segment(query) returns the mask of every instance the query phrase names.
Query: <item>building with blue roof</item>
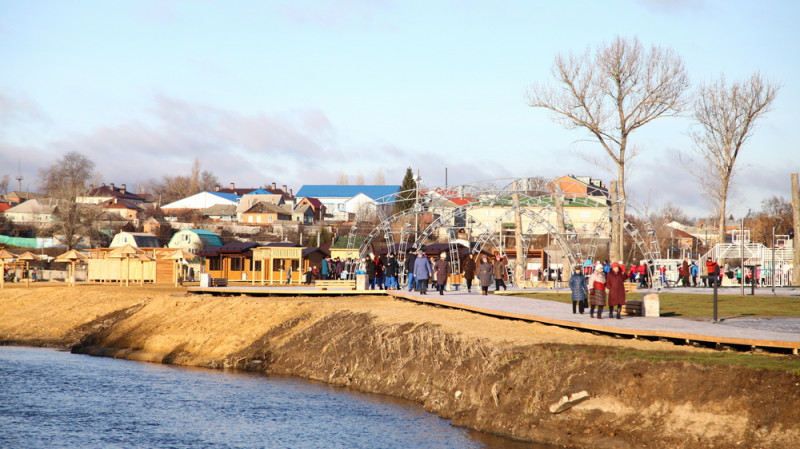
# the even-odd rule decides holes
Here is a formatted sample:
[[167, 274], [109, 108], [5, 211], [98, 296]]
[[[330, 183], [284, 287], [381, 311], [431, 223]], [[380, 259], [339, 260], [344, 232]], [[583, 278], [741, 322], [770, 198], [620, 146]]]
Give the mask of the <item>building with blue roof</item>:
[[325, 207], [326, 213], [332, 220], [352, 220], [358, 212], [366, 207], [391, 207], [400, 188], [400, 185], [304, 185], [297, 193], [297, 198], [317, 198]]

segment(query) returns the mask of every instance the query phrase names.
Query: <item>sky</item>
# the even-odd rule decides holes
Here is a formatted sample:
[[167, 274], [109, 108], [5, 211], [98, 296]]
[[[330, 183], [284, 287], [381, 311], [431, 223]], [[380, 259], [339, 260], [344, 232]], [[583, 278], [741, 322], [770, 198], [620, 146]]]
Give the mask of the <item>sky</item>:
[[[408, 166], [419, 172], [426, 186], [461, 184], [492, 179], [572, 174], [610, 180], [615, 175], [588, 159], [608, 160], [597, 143], [581, 130], [564, 129], [548, 112], [525, 105], [525, 92], [533, 83], [554, 84], [550, 69], [556, 56], [593, 50], [618, 36], [673, 49], [683, 60], [693, 86], [720, 78], [743, 81], [756, 71], [782, 85], [772, 110], [761, 121], [741, 152], [727, 210], [737, 217], [760, 209], [762, 200], [776, 195], [790, 200], [790, 173], [800, 171], [800, 26], [800, 2], [771, 0], [613, 0], [597, 1], [353, 0], [229, 1], [95, 0], [0, 0], [0, 177], [8, 173], [13, 191], [21, 174], [23, 190], [40, 190], [39, 172], [71, 150], [93, 159], [99, 182], [122, 184], [137, 192], [166, 175], [188, 175], [195, 158], [225, 186], [257, 187], [275, 183], [298, 190], [305, 184], [334, 184], [342, 173], [354, 184], [360, 174], [369, 185], [380, 170], [388, 184], [400, 184]], [[688, 112], [684, 117], [660, 118], [630, 135], [640, 155], [629, 165], [628, 194], [634, 211], [671, 204], [696, 217], [710, 216], [711, 205], [677, 154], [693, 150], [688, 133], [692, 123]]]

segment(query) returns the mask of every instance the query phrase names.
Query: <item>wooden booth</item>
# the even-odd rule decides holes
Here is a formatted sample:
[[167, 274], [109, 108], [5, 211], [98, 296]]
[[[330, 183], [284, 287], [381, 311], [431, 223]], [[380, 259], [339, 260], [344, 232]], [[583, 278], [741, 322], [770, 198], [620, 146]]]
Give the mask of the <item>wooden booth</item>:
[[276, 243], [252, 249], [252, 256], [254, 268], [254, 275], [251, 282], [254, 284], [258, 281], [261, 285], [270, 284], [281, 284], [286, 283], [287, 277], [287, 270], [291, 269], [291, 273], [290, 284], [298, 284], [302, 283], [302, 274], [305, 270], [303, 262], [303, 251], [305, 248], [299, 245], [290, 243]]
[[259, 267], [253, 265], [253, 249], [259, 246], [256, 242], [231, 242], [219, 247], [209, 247], [196, 254], [205, 258], [205, 272], [209, 274], [213, 278], [223, 278], [234, 281], [242, 280], [247, 281], [253, 279], [255, 272], [261, 271]]
[[169, 248], [134, 248], [129, 252], [116, 251], [121, 248], [101, 248], [88, 250], [87, 269], [87, 282], [117, 282], [164, 283], [170, 283], [174, 281], [176, 266], [174, 261], [168, 258], [177, 250]]

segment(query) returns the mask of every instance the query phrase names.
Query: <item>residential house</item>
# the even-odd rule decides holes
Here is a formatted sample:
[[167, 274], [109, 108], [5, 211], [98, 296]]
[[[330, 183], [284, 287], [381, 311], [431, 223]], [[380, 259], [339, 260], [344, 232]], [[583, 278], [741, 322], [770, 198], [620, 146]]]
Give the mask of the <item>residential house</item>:
[[203, 216], [214, 221], [223, 222], [233, 222], [237, 215], [236, 212], [238, 205], [230, 205], [216, 204], [208, 208], [207, 208], [202, 211]]
[[166, 213], [170, 213], [174, 214], [185, 213], [191, 211], [202, 211], [216, 204], [229, 205], [237, 205], [241, 197], [235, 194], [218, 192], [212, 192], [204, 191], [162, 206], [161, 209]]
[[242, 213], [242, 218], [239, 223], [251, 225], [270, 225], [279, 221], [292, 221], [292, 213], [288, 209], [265, 202], [258, 202]]
[[333, 219], [346, 221], [354, 219], [357, 213], [364, 210], [365, 205], [376, 209], [383, 207], [388, 209], [394, 200], [394, 196], [400, 189], [400, 185], [305, 185], [298, 191], [297, 198], [317, 198], [325, 207], [327, 216]]
[[281, 195], [286, 203], [294, 206], [296, 203], [296, 198], [293, 194], [293, 189], [287, 189], [287, 185], [283, 185], [282, 188], [278, 188], [275, 182], [272, 182], [270, 186], [267, 186], [262, 189], [268, 193]]
[[118, 215], [124, 219], [130, 221], [134, 220], [138, 218], [138, 214], [144, 210], [135, 204], [124, 199], [114, 198], [98, 203], [106, 213]]
[[257, 189], [241, 197], [236, 208], [236, 220], [239, 222], [244, 222], [242, 215], [256, 204], [260, 202], [271, 204], [277, 206], [282, 206], [286, 203], [282, 195], [272, 194], [263, 189]]
[[130, 204], [138, 206], [146, 202], [146, 197], [135, 194], [126, 190], [126, 183], [117, 188], [113, 182], [107, 186], [104, 182], [98, 187], [90, 186], [89, 192], [84, 195], [77, 198], [76, 201], [80, 203], [93, 204], [97, 204], [104, 203], [115, 200], [123, 200]]
[[196, 253], [208, 247], [221, 247], [223, 243], [219, 235], [207, 230], [199, 229], [184, 229], [175, 233], [167, 245], [170, 248], [179, 249], [183, 249], [193, 253]]
[[292, 212], [292, 221], [298, 222], [302, 224], [307, 225], [313, 224], [315, 217], [313, 209], [307, 204], [301, 204], [294, 208]]
[[256, 271], [260, 272], [261, 268], [259, 264], [253, 264], [253, 249], [260, 245], [253, 242], [233, 242], [217, 247], [209, 247], [195, 254], [205, 258], [205, 272], [210, 274], [212, 278], [226, 278], [230, 280], [243, 280], [254, 279], [253, 275]]
[[143, 225], [143, 232], [155, 235], [159, 238], [160, 246], [162, 246], [169, 242], [173, 232], [169, 222], [168, 222], [162, 218], [150, 217]]
[[311, 197], [302, 197], [297, 204], [299, 206], [304, 205], [308, 205], [312, 209], [313, 213], [313, 221], [323, 221], [325, 217], [326, 208], [319, 199]]
[[129, 244], [134, 247], [141, 248], [157, 248], [162, 247], [157, 236], [152, 234], [146, 233], [130, 232], [122, 231], [115, 235], [109, 245], [109, 248], [117, 248]]
[[13, 191], [5, 195], [5, 200], [11, 204], [12, 206], [20, 204], [32, 199], [46, 199], [46, 194], [30, 192]]
[[6, 210], [5, 215], [6, 219], [16, 224], [45, 224], [55, 221], [54, 212], [56, 211], [55, 200], [45, 199], [31, 199], [10, 208]]

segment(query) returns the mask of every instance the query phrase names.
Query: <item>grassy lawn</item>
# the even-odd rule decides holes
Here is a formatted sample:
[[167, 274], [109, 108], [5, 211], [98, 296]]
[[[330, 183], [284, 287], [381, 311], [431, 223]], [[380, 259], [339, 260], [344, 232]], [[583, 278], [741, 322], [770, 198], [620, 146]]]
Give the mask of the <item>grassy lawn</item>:
[[[752, 296], [724, 295], [719, 294], [718, 299], [718, 314], [719, 318], [749, 316], [795, 316], [800, 317], [800, 298], [775, 296]], [[700, 294], [661, 292], [660, 297], [660, 306], [661, 316], [667, 316], [691, 318], [698, 317], [711, 317], [713, 313], [713, 294]], [[515, 293], [514, 296], [520, 296], [569, 303], [571, 297], [567, 289], [560, 293], [548, 292], [535, 292]], [[642, 299], [642, 293], [635, 292], [627, 294], [627, 300]]]
[[622, 360], [629, 359], [642, 359], [656, 362], [663, 360], [679, 360], [709, 366], [741, 366], [753, 369], [764, 369], [788, 372], [800, 377], [800, 358], [793, 356], [781, 356], [754, 354], [743, 352], [720, 352], [700, 353], [677, 351], [672, 352], [631, 350], [617, 351], [616, 357]]

